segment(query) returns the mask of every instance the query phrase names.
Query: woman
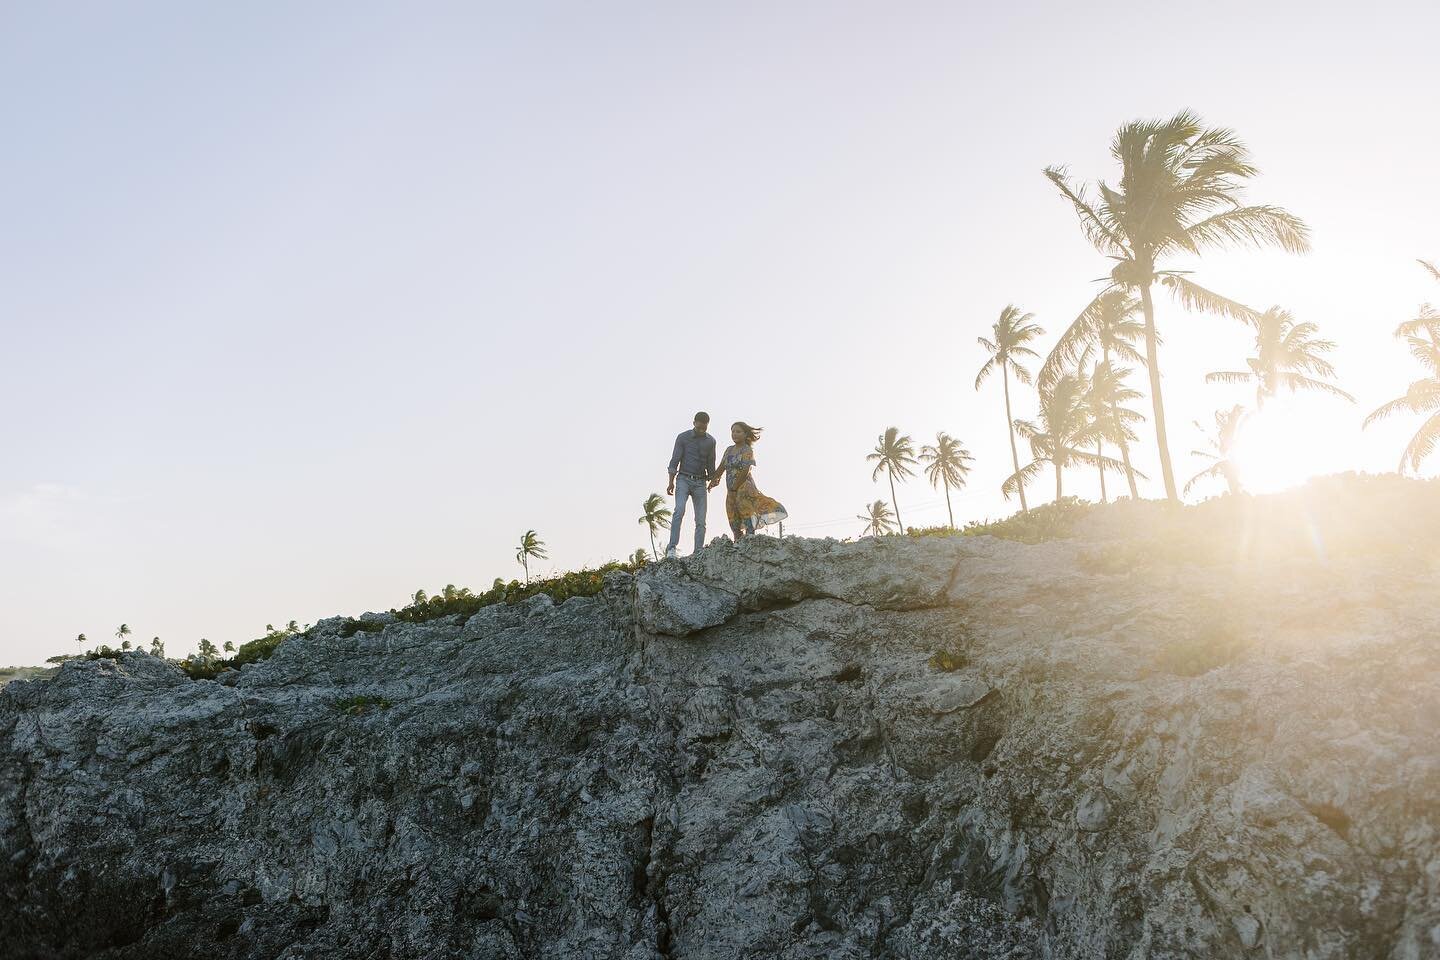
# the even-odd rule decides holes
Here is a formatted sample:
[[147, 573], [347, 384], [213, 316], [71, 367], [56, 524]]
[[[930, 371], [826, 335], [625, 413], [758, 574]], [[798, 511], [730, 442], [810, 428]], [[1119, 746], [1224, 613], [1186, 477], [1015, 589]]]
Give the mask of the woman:
[[[752, 427], [744, 422], [735, 422], [730, 430], [733, 444], [726, 449], [720, 459], [720, 467], [727, 486], [726, 510], [733, 536], [737, 540], [768, 524], [781, 522], [789, 515], [779, 502], [762, 494], [755, 485], [752, 474], [755, 463], [753, 444], [759, 439], [761, 428]], [[718, 475], [710, 484], [712, 489], [721, 482]]]

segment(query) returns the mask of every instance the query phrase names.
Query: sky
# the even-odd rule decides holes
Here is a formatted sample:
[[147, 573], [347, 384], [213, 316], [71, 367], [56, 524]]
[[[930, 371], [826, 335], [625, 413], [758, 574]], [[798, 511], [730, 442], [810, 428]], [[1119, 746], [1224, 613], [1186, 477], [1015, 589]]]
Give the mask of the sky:
[[[1221, 252], [1189, 264], [1197, 281], [1254, 306], [1282, 305], [1335, 341], [1340, 380], [1358, 404], [1313, 395], [1292, 406], [1295, 446], [1279, 452], [1291, 474], [1333, 469], [1393, 470], [1415, 420], [1401, 418], [1361, 433], [1363, 416], [1420, 374], [1390, 331], [1440, 290], [1414, 260], [1440, 258], [1440, 137], [1433, 69], [1440, 8], [1433, 4], [1226, 3], [1152, 6], [1138, 19], [1132, 4], [776, 3], [0, 3], [0, 358], [0, 663], [26, 664], [111, 638], [119, 623], [183, 656], [202, 638], [239, 645], [274, 624], [402, 606], [413, 591], [519, 577], [514, 544], [532, 527], [550, 547], [539, 573], [597, 564], [649, 545], [638, 519], [645, 495], [663, 490], [671, 442], [697, 409], [764, 427], [755, 478], [791, 512], [786, 534], [857, 536], [864, 504], [889, 495], [863, 459], [887, 425], [930, 443], [939, 429], [959, 437], [976, 458], [969, 486], [953, 497], [957, 523], [1013, 512], [998, 490], [1011, 468], [999, 382], [972, 387], [984, 356], [975, 343], [1009, 302], [1033, 313], [1053, 341], [1109, 272], [1040, 170], [1061, 163], [1082, 180], [1116, 177], [1108, 141], [1123, 122], [1189, 109], [1242, 135], [1261, 169], [1248, 198], [1289, 207], [1312, 227], [1312, 253]], [[1181, 481], [1199, 469], [1194, 421], [1252, 395], [1246, 388], [1203, 384], [1203, 373], [1240, 363], [1250, 339], [1238, 322], [1185, 314], [1161, 297], [1158, 315], [1172, 444]], [[917, 476], [897, 491], [907, 525], [944, 523], [944, 498]], [[1135, 460], [1160, 490], [1148, 424]], [[1094, 472], [1075, 471], [1066, 492], [1097, 497]], [[1033, 416], [1034, 394], [1016, 392], [1016, 416]], [[710, 533], [724, 533], [723, 500], [715, 496]], [[1031, 502], [1054, 496], [1048, 476]]]

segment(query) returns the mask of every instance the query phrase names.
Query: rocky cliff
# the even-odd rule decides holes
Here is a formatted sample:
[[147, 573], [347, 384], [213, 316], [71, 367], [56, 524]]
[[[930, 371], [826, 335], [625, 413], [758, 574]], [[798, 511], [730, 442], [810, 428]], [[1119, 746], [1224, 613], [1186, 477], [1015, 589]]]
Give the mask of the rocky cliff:
[[15, 682], [0, 692], [0, 938], [6, 958], [863, 958], [1424, 958], [1440, 956], [1440, 579], [1433, 562], [1307, 553], [1255, 561], [1138, 551], [1126, 536], [1026, 545], [982, 537], [827, 541], [756, 538], [610, 579], [600, 597], [488, 607], [464, 622], [395, 623], [347, 637], [336, 619], [282, 644], [272, 658], [210, 682], [143, 653], [64, 665], [54, 679]]

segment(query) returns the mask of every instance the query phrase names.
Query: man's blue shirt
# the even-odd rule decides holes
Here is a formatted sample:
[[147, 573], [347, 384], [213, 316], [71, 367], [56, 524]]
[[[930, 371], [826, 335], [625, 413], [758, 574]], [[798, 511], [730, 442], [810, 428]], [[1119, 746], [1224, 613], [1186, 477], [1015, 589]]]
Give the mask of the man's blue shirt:
[[671, 459], [668, 468], [669, 476], [673, 479], [678, 472], [708, 480], [714, 477], [716, 470], [716, 441], [708, 432], [702, 435], [691, 429], [681, 433], [676, 439]]

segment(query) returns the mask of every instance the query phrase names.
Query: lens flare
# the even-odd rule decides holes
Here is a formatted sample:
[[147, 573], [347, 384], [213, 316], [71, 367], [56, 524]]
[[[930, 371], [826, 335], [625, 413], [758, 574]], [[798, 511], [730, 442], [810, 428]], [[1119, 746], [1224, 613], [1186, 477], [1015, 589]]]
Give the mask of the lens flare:
[[1278, 396], [1267, 401], [1263, 410], [1249, 415], [1238, 431], [1234, 456], [1244, 488], [1251, 493], [1273, 493], [1298, 486], [1315, 476], [1345, 471], [1356, 456], [1352, 441], [1347, 440], [1349, 424], [1336, 415], [1335, 406], [1312, 397]]

